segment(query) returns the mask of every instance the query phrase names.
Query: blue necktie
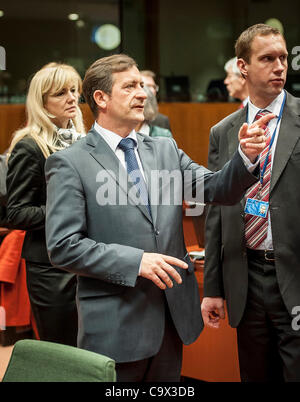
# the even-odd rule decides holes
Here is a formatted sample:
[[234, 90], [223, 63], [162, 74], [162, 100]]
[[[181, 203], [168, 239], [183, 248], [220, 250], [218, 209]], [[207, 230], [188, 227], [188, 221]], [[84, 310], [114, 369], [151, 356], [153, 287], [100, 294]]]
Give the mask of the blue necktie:
[[136, 145], [136, 141], [131, 138], [125, 138], [120, 141], [118, 147], [124, 151], [125, 156], [125, 160], [128, 174], [131, 180], [138, 190], [138, 196], [140, 197], [142, 205], [146, 205], [151, 218], [152, 217], [150, 208], [147, 188], [142, 174], [139, 168], [134, 149]]

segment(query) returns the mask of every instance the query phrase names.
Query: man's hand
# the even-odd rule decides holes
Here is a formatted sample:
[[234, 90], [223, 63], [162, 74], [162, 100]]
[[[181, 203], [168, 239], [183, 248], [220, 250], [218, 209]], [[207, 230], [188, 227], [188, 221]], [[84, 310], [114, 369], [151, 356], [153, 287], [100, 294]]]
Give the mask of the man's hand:
[[201, 306], [201, 310], [204, 323], [206, 326], [214, 328], [219, 328], [220, 323], [220, 319], [224, 319], [225, 317], [224, 302], [223, 298], [219, 297], [204, 297]]
[[239, 131], [239, 139], [242, 152], [246, 155], [251, 162], [254, 163], [258, 155], [262, 152], [266, 145], [265, 137], [265, 133], [264, 129], [268, 122], [276, 116], [270, 113], [257, 120], [250, 125], [246, 123], [243, 124]]
[[184, 262], [174, 257], [169, 256], [161, 254], [151, 253], [144, 253], [141, 262], [140, 272], [139, 275], [143, 277], [152, 281], [157, 286], [161, 289], [166, 289], [166, 287], [173, 288], [173, 282], [171, 276], [179, 285], [182, 281], [181, 277], [178, 273], [170, 264], [177, 266], [184, 269], [188, 269], [188, 265]]

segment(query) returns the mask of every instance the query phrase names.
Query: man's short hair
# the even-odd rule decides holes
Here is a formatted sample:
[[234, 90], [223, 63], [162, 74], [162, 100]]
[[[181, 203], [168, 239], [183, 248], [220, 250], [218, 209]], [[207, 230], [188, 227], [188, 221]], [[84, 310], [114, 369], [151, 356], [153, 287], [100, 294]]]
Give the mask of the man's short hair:
[[280, 35], [284, 38], [281, 32], [277, 29], [265, 24], [256, 24], [243, 31], [237, 40], [235, 46], [235, 52], [238, 59], [240, 58], [244, 59], [248, 63], [250, 63], [252, 49], [251, 48], [253, 40], [257, 36], [267, 36], [272, 34], [275, 35]]
[[117, 54], [105, 57], [97, 60], [90, 66], [86, 72], [83, 82], [83, 94], [85, 99], [92, 111], [96, 118], [98, 114], [98, 107], [94, 99], [94, 93], [96, 90], [100, 90], [108, 94], [111, 94], [113, 83], [113, 73], [121, 72], [126, 71], [133, 67], [137, 67], [137, 64], [134, 59], [124, 54]]

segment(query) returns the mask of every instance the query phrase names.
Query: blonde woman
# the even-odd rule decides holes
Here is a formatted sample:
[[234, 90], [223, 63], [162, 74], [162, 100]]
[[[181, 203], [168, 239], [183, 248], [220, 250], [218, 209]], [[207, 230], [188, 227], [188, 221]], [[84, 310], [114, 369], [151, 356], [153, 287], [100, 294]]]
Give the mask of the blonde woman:
[[75, 300], [76, 279], [74, 275], [51, 267], [46, 248], [45, 228], [46, 184], [44, 174], [44, 166], [46, 158], [51, 154], [70, 145], [84, 135], [84, 127], [81, 113], [78, 103], [82, 85], [81, 78], [73, 67], [64, 64], [50, 63], [36, 73], [31, 80], [26, 103], [27, 121], [26, 127], [16, 132], [11, 143], [8, 154], [7, 191], [7, 219], [10, 227], [26, 231], [22, 254], [26, 262], [27, 286], [31, 304], [40, 339], [71, 345], [76, 345], [77, 331], [77, 312]]

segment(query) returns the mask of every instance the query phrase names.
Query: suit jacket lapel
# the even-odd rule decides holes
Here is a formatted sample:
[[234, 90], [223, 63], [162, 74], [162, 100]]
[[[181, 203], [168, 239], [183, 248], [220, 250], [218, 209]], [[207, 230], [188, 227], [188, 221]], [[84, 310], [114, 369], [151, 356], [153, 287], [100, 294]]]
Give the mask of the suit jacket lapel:
[[157, 156], [154, 147], [153, 141], [150, 141], [147, 137], [137, 134], [138, 142], [138, 151], [142, 164], [147, 183], [148, 188], [149, 200], [151, 209], [152, 217], [153, 224], [155, 224], [157, 217], [157, 203], [151, 201], [151, 195], [158, 190], [155, 188], [151, 188], [151, 184], [153, 184], [153, 180], [151, 180], [151, 175], [153, 171], [157, 169]]
[[90, 153], [91, 155], [105, 170], [116, 182], [117, 185], [128, 195], [128, 199], [139, 208], [140, 208], [144, 215], [151, 221], [151, 217], [150, 217], [146, 206], [136, 203], [136, 199], [131, 195], [135, 193], [132, 182], [129, 180], [127, 172], [122, 165], [112, 150], [106, 142], [96, 130], [91, 129], [86, 138], [87, 144], [93, 147]]
[[228, 146], [228, 153], [229, 161], [233, 156], [234, 154], [237, 150], [239, 145], [239, 141], [238, 136], [239, 130], [242, 125], [242, 124], [246, 122], [246, 115], [248, 107], [247, 105], [245, 108], [241, 109], [238, 113], [237, 119], [233, 122], [232, 123], [232, 128], [228, 130], [227, 134]]
[[93, 128], [88, 134], [86, 140], [87, 144], [93, 147], [90, 153], [93, 158], [105, 169], [123, 190], [127, 193], [127, 173], [112, 150], [106, 142]]
[[300, 114], [299, 105], [295, 99], [288, 93], [286, 104], [284, 110], [277, 141], [275, 152], [274, 159], [271, 176], [270, 193], [272, 192], [286, 165], [300, 136], [300, 120], [299, 116]]
[[[237, 150], [239, 146], [239, 142], [238, 135], [240, 127], [246, 122], [246, 117], [248, 108], [248, 104], [246, 107], [238, 111], [238, 114], [236, 119], [232, 123], [232, 127], [228, 130], [227, 134], [228, 148], [228, 160], [232, 159], [232, 158], [234, 154]], [[240, 200], [241, 208], [244, 209], [245, 203], [244, 197]]]

